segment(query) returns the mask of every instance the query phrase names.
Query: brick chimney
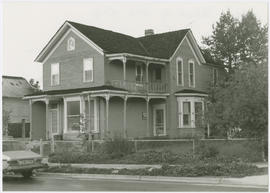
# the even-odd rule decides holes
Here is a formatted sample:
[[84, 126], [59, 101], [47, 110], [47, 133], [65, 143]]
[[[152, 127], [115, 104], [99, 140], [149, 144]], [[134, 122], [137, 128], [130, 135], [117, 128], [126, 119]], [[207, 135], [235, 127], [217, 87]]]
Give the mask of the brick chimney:
[[145, 36], [154, 35], [154, 30], [152, 29], [146, 29], [145, 32]]

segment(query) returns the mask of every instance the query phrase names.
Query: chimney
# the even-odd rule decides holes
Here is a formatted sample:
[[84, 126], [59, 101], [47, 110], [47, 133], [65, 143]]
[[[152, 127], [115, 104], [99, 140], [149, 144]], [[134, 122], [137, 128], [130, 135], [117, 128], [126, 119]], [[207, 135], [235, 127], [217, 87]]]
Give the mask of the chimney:
[[154, 30], [152, 29], [146, 29], [145, 32], [145, 36], [155, 35], [154, 34]]

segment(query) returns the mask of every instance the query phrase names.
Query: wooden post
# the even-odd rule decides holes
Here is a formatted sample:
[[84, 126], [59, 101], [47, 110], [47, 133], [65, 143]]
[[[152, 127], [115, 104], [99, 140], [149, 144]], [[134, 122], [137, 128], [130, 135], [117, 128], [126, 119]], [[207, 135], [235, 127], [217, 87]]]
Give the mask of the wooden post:
[[126, 120], [127, 106], [126, 108], [127, 104], [127, 96], [125, 96], [124, 99], [124, 108], [123, 115], [124, 113], [123, 118], [123, 124], [124, 138], [127, 138], [127, 127]]
[[126, 57], [123, 57], [123, 61], [122, 59], [123, 65], [123, 80], [126, 81], [126, 60], [127, 62]]
[[134, 144], [135, 152], [139, 151], [137, 149], [137, 142], [138, 141], [134, 140]]
[[53, 133], [50, 132], [49, 121], [49, 106], [48, 108], [49, 104], [49, 100], [47, 98], [45, 102], [46, 106], [46, 125], [45, 123], [46, 127], [45, 130], [46, 128], [46, 139], [48, 139], [53, 136], [49, 136]]
[[22, 137], [24, 140], [26, 136], [25, 135], [25, 119], [22, 119]]
[[195, 157], [195, 139], [192, 139], [192, 149], [193, 157]]
[[106, 138], [109, 131], [109, 103], [110, 95], [106, 95], [106, 127], [105, 136]]
[[33, 125], [32, 118], [32, 100], [29, 100], [29, 113], [30, 127], [29, 136], [31, 142], [32, 139], [32, 123]]
[[146, 100], [146, 110], [147, 120], [146, 118], [147, 122], [147, 133], [150, 138], [151, 134], [149, 126], [149, 97], [147, 97]]
[[149, 65], [149, 61], [147, 61], [146, 64], [146, 80], [147, 88], [147, 92], [149, 92], [149, 74], [148, 69]]
[[43, 141], [41, 137], [40, 142], [40, 154], [43, 158], [44, 154], [43, 145]]

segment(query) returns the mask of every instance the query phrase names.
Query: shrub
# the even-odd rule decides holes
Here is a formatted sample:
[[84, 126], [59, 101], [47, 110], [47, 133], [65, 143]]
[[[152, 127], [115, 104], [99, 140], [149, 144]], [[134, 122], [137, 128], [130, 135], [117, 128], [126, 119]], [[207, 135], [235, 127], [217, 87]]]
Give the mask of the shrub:
[[208, 146], [208, 147], [203, 144], [199, 149], [198, 147], [198, 156], [202, 159], [213, 158], [218, 156], [219, 152], [217, 148], [218, 147], [212, 146]]
[[112, 139], [106, 140], [104, 144], [104, 153], [111, 155], [111, 157], [112, 159], [124, 157], [122, 156], [130, 154], [134, 151], [133, 143], [128, 141], [128, 140], [121, 137], [115, 137]]

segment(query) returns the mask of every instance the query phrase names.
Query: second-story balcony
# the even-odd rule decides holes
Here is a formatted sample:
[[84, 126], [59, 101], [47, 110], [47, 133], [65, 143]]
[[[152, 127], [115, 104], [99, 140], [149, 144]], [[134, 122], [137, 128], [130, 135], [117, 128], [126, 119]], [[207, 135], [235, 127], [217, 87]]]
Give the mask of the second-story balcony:
[[167, 83], [157, 82], [137, 82], [129, 81], [117, 80], [113, 80], [109, 82], [111, 83], [111, 85], [116, 87], [125, 89], [129, 91], [129, 92], [140, 93], [163, 93], [167, 92]]

